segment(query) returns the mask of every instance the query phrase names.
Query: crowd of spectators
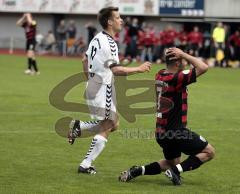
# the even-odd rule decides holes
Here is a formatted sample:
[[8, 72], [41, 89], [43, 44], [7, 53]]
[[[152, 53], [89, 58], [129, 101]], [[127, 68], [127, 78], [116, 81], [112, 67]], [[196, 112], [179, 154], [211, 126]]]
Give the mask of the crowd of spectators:
[[[159, 31], [153, 24], [144, 22], [139, 22], [138, 18], [134, 18], [126, 17], [124, 24], [124, 28], [121, 33], [116, 35], [115, 39], [120, 48], [120, 57], [135, 61], [140, 61], [142, 62], [146, 60], [153, 62], [161, 63], [164, 59], [162, 58], [165, 48], [176, 46], [189, 53], [192, 55], [203, 58], [205, 60], [209, 60], [209, 65], [216, 66], [226, 67], [239, 65], [240, 57], [240, 31], [238, 28], [234, 33], [230, 33], [229, 27], [220, 22], [212, 29], [202, 29], [199, 25], [194, 25], [186, 30], [185, 26], [177, 30], [171, 25], [166, 25], [164, 29]], [[39, 50], [46, 52], [55, 52], [63, 56], [82, 56], [91, 40], [97, 32], [96, 27], [90, 22], [83, 26], [87, 32], [88, 37], [84, 38], [82, 35], [78, 35], [75, 21], [71, 20], [66, 24], [64, 20], [61, 20], [56, 30], [55, 35], [51, 30], [44, 38], [39, 32], [37, 36], [37, 41], [39, 44]]]
[[152, 24], [148, 24], [143, 22], [140, 26], [136, 17], [132, 20], [126, 20], [124, 30], [124, 42], [126, 46], [124, 54], [124, 57], [132, 59], [141, 61], [148, 60], [152, 62], [161, 62], [165, 59], [162, 58], [165, 48], [176, 46], [196, 57], [200, 57], [207, 61], [212, 66], [228, 67], [235, 66], [239, 66], [240, 56], [240, 31], [238, 28], [232, 35], [230, 32], [229, 26], [225, 25], [224, 26], [222, 22], [218, 22], [211, 32], [211, 30], [206, 30], [202, 31], [199, 26], [195, 25], [188, 31], [184, 29], [184, 25], [178, 32], [172, 25], [168, 25], [161, 31], [156, 31]]

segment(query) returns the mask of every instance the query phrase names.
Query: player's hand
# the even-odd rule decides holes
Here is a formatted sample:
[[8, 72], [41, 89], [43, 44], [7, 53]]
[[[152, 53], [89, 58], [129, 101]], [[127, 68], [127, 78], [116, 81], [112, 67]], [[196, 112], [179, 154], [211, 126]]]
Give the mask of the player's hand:
[[184, 52], [180, 49], [175, 47], [171, 47], [173, 48], [170, 48], [166, 50], [166, 54], [164, 55], [168, 56], [172, 56], [170, 58], [170, 60], [175, 60], [176, 59], [177, 60], [183, 58], [184, 54]]
[[145, 72], [149, 72], [151, 68], [151, 63], [150, 62], [146, 62], [142, 64], [139, 66], [139, 72], [141, 73]]

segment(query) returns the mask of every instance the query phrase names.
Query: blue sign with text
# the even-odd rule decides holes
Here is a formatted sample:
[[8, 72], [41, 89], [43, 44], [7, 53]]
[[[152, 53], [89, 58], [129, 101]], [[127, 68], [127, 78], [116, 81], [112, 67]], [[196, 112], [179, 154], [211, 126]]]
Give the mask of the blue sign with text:
[[160, 15], [174, 15], [191, 16], [203, 16], [204, 14], [204, 0], [159, 0], [159, 11]]

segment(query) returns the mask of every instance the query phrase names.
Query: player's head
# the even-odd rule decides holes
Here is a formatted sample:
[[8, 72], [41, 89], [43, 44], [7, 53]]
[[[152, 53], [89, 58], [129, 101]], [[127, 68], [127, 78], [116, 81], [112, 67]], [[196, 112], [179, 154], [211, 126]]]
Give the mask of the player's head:
[[166, 49], [164, 53], [165, 57], [165, 61], [167, 69], [175, 69], [176, 71], [181, 70], [183, 70], [185, 68], [186, 64], [186, 63], [181, 60], [183, 59], [173, 59], [174, 55], [167, 55], [168, 51], [168, 49]]
[[198, 32], [199, 30], [198, 26], [194, 26], [193, 30], [195, 31], [193, 32]]
[[222, 22], [218, 22], [217, 25], [219, 27], [223, 27], [223, 23]]
[[99, 11], [98, 18], [99, 22], [104, 30], [111, 29], [115, 32], [117, 32], [121, 31], [123, 22], [118, 11], [119, 9], [116, 7], [106, 7], [108, 8], [104, 8]]

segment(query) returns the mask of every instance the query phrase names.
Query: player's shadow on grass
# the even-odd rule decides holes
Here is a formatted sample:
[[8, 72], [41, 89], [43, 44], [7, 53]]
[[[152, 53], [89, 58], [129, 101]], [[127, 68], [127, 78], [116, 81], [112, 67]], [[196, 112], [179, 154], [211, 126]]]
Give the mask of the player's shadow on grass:
[[[173, 187], [175, 188], [176, 186], [173, 185], [172, 182], [165, 177], [163, 176], [166, 176], [162, 174], [162, 178], [161, 176], [148, 178], [140, 177], [136, 179], [131, 180], [130, 182], [124, 184], [128, 184], [141, 185], [145, 185], [146, 187], [155, 185], [159, 185], [163, 187]], [[196, 181], [188, 179], [189, 180], [182, 179], [182, 185], [177, 187], [188, 186], [195, 186], [199, 187], [199, 183]]]
[[119, 183], [124, 184], [125, 184], [132, 185], [130, 184], [142, 186], [143, 185], [147, 187], [150, 186], [157, 185], [168, 186], [172, 186], [172, 183], [171, 182], [167, 180], [167, 178], [159, 176], [157, 177], [153, 177], [149, 178], [139, 177], [136, 179], [131, 180], [131, 181], [126, 183], [122, 182]]

